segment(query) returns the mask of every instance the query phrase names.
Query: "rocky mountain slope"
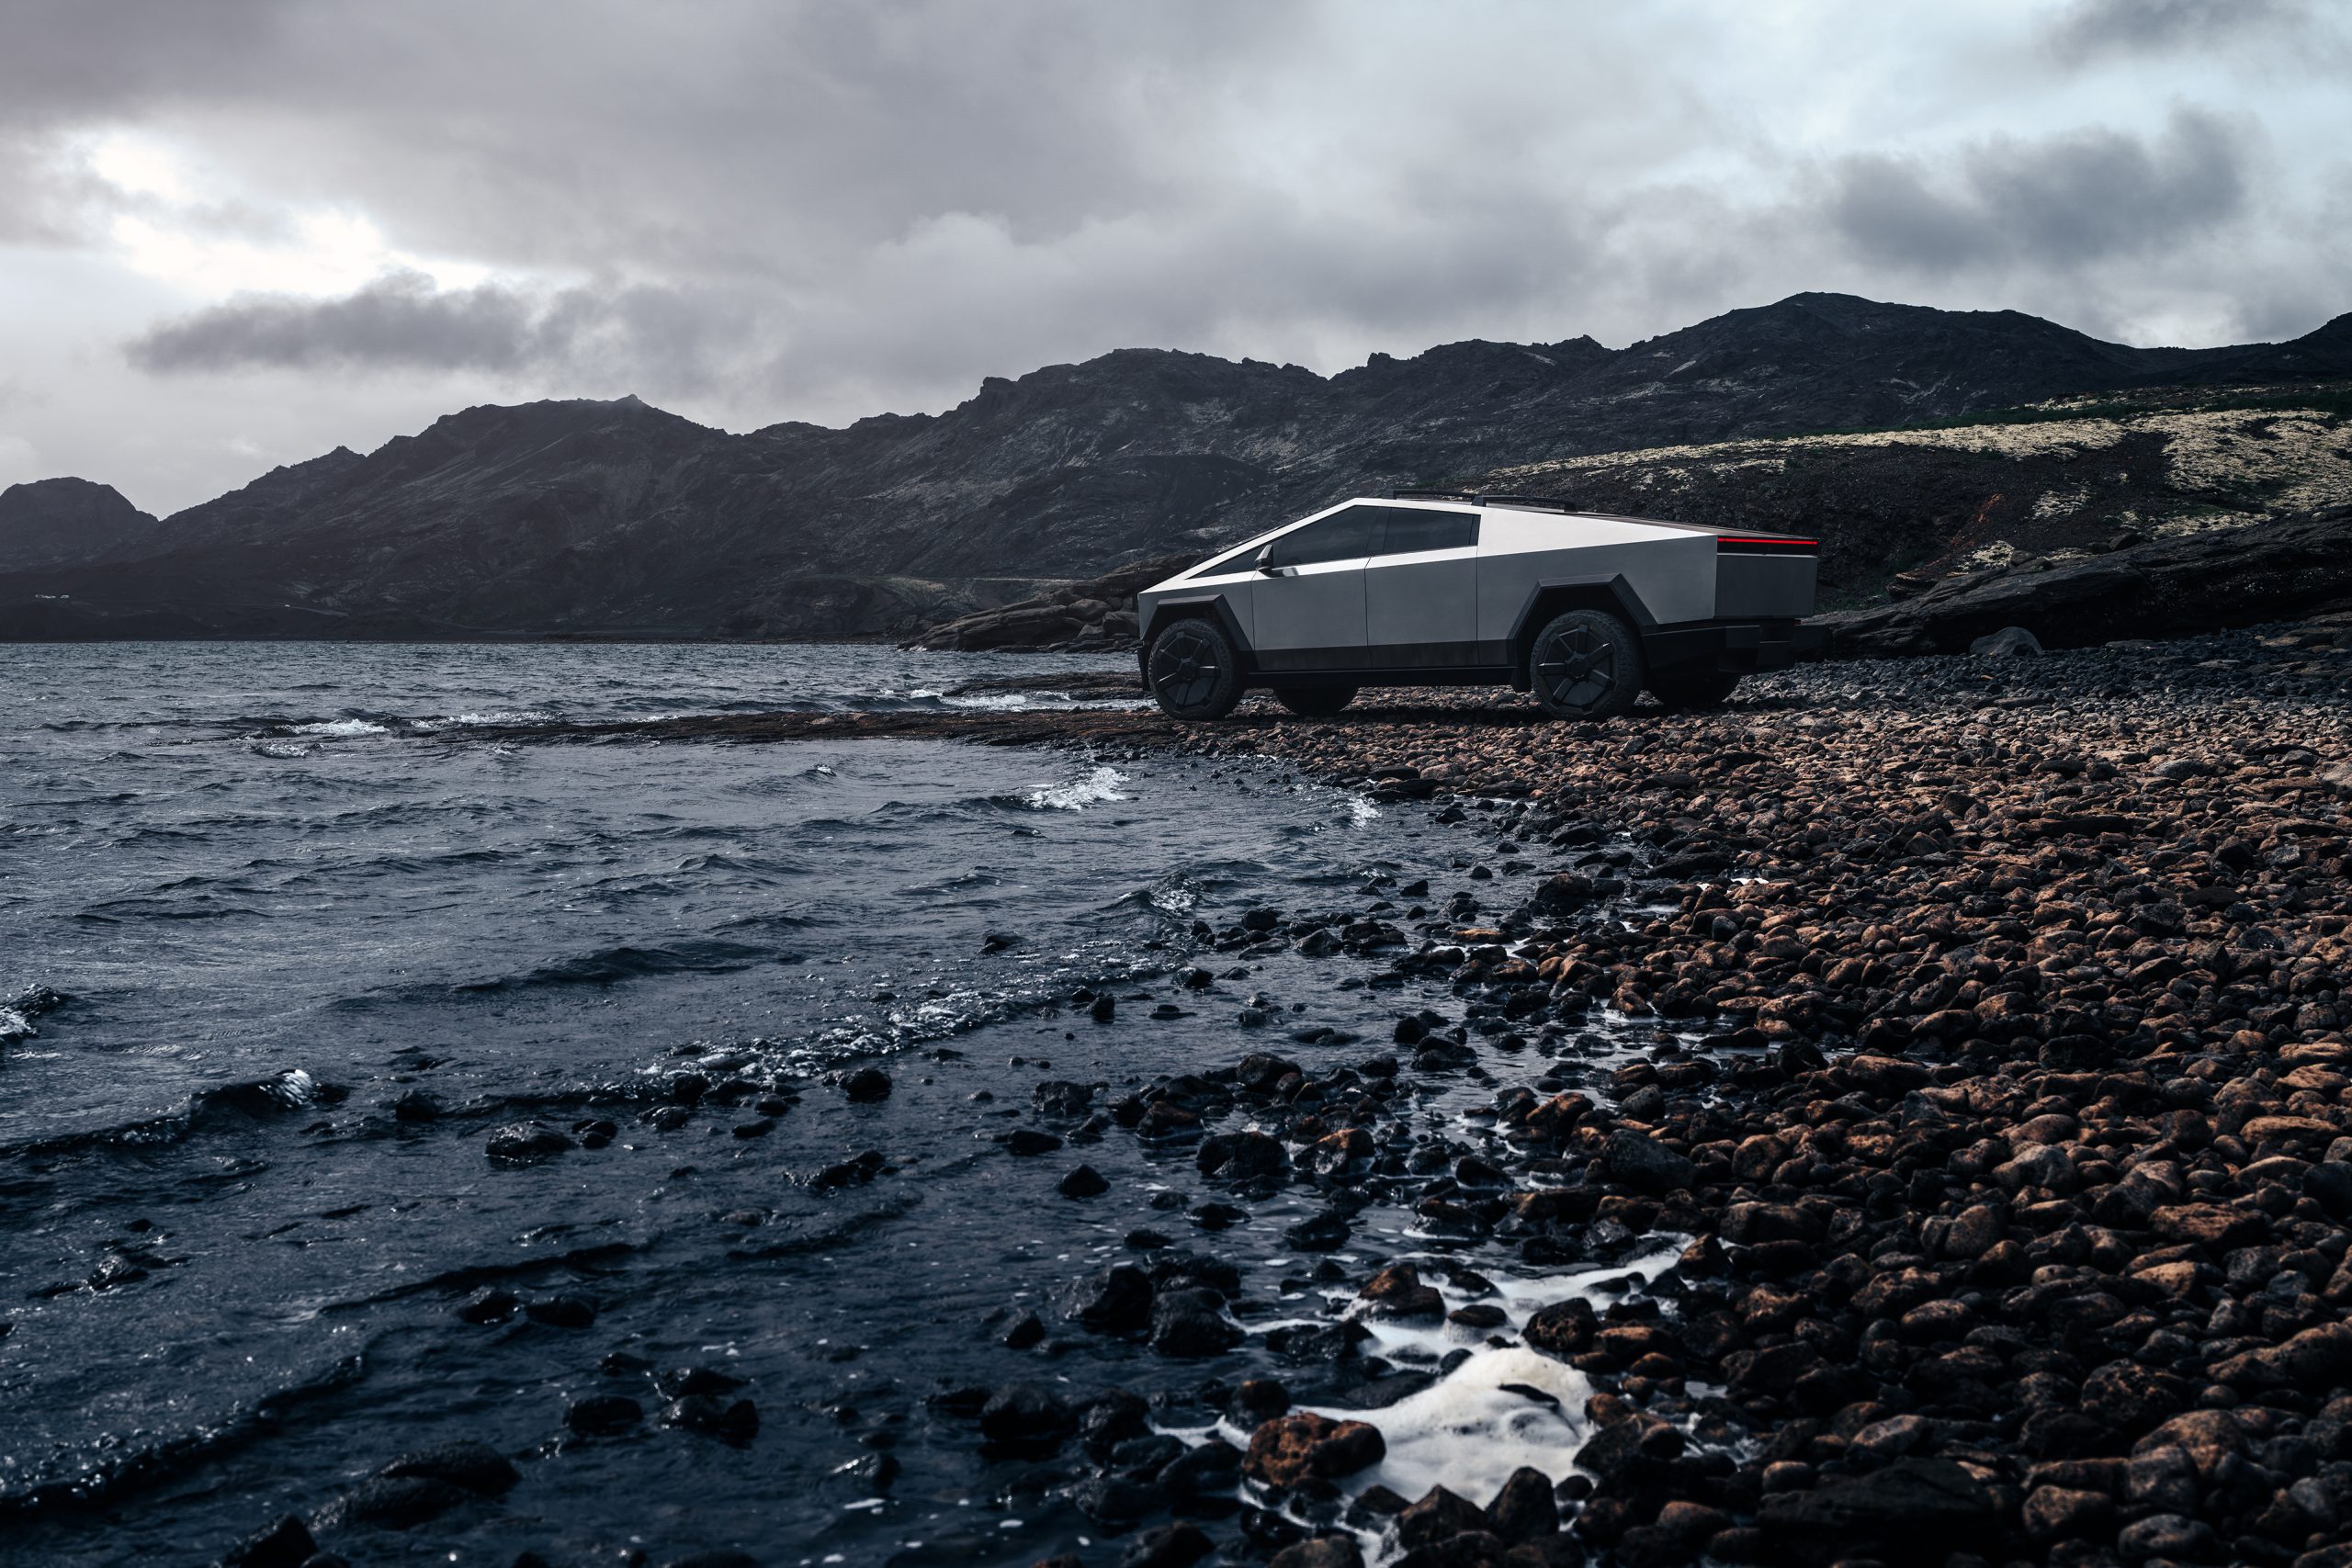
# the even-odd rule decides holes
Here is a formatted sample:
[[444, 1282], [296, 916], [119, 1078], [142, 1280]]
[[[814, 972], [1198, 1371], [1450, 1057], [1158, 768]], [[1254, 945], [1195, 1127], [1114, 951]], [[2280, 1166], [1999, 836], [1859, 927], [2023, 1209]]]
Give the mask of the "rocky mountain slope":
[[157, 519], [134, 506], [110, 486], [74, 478], [58, 478], [9, 486], [0, 491], [0, 563], [16, 568], [102, 561], [151, 552], [158, 547]]
[[[1085, 579], [1161, 554], [1198, 552], [1345, 494], [1625, 450], [1950, 419], [2057, 397], [2190, 383], [2214, 388], [2352, 375], [2352, 316], [2288, 344], [2203, 350], [2130, 349], [2016, 312], [1961, 313], [1813, 294], [1726, 315], [1615, 352], [1581, 337], [1550, 344], [1461, 343], [1323, 378], [1299, 367], [1140, 349], [989, 382], [967, 402], [940, 416], [877, 416], [839, 430], [796, 423], [730, 435], [628, 400], [469, 408], [365, 456], [340, 449], [164, 520], [152, 550], [28, 557], [0, 542], [0, 636], [824, 636], [902, 634], [949, 616], [1038, 597], [1040, 579]], [[1924, 559], [1948, 508], [1901, 549]]]

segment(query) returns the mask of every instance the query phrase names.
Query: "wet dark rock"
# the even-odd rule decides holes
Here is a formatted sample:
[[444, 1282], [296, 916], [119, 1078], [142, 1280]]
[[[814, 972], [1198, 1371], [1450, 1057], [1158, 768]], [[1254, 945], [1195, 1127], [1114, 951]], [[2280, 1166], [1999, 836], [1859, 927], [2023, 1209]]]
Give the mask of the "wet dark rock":
[[1329, 1535], [1317, 1537], [1285, 1547], [1270, 1560], [1267, 1568], [1364, 1568], [1362, 1551], [1355, 1539], [1346, 1535]]
[[978, 1414], [982, 1434], [989, 1442], [1007, 1445], [1044, 1445], [1057, 1443], [1077, 1432], [1079, 1420], [1069, 1405], [1053, 1391], [1037, 1383], [1018, 1382], [1005, 1385], [991, 1393]]
[[690, 1393], [673, 1401], [658, 1416], [662, 1425], [703, 1433], [732, 1442], [745, 1442], [756, 1435], [760, 1424], [755, 1405], [749, 1399], [729, 1399], [715, 1393]]
[[1113, 1450], [1109, 1461], [1111, 1466], [1121, 1472], [1141, 1478], [1155, 1476], [1170, 1462], [1186, 1451], [1186, 1445], [1180, 1439], [1169, 1434], [1153, 1433], [1123, 1441]]
[[1096, 996], [1089, 1007], [1089, 1015], [1093, 1021], [1100, 1024], [1109, 1024], [1115, 1020], [1116, 1006], [1114, 998], [1108, 992]]
[[1285, 1228], [1284, 1235], [1286, 1242], [1293, 1250], [1306, 1252], [1335, 1250], [1345, 1244], [1351, 1234], [1351, 1228], [1345, 1218], [1334, 1211], [1325, 1210]]
[[660, 1568], [763, 1568], [759, 1559], [744, 1551], [729, 1548], [695, 1552], [685, 1556], [665, 1560]]
[[1159, 1477], [1159, 1484], [1173, 1497], [1183, 1499], [1232, 1492], [1245, 1460], [1242, 1451], [1221, 1438], [1215, 1438], [1191, 1448], [1163, 1469]]
[[498, 1129], [490, 1136], [485, 1146], [486, 1156], [494, 1162], [506, 1165], [526, 1165], [539, 1162], [574, 1147], [573, 1139], [537, 1122], [512, 1123]]
[[1371, 1303], [1374, 1315], [1406, 1321], [1437, 1321], [1446, 1316], [1443, 1296], [1433, 1287], [1424, 1284], [1411, 1263], [1398, 1263], [1379, 1270], [1361, 1290], [1361, 1297]]
[[1559, 1516], [1552, 1480], [1540, 1472], [1525, 1467], [1515, 1471], [1486, 1509], [1487, 1528], [1508, 1543], [1518, 1544], [1558, 1532]]
[[437, 1097], [427, 1089], [411, 1089], [399, 1096], [392, 1104], [394, 1121], [404, 1123], [422, 1124], [437, 1121], [443, 1113], [443, 1108]]
[[1068, 1314], [1092, 1329], [1114, 1332], [1145, 1326], [1151, 1313], [1154, 1291], [1149, 1276], [1132, 1264], [1120, 1263], [1083, 1278], [1073, 1289]]
[[1610, 1135], [1603, 1148], [1603, 1161], [1611, 1176], [1641, 1192], [1657, 1196], [1691, 1185], [1695, 1168], [1687, 1156], [1664, 1146], [1649, 1135], [1623, 1127]]
[[461, 1439], [401, 1454], [379, 1470], [379, 1475], [388, 1478], [420, 1478], [444, 1482], [481, 1496], [501, 1495], [518, 1483], [521, 1475], [513, 1463], [496, 1450], [478, 1440]]
[[1141, 1396], [1126, 1389], [1105, 1390], [1084, 1405], [1080, 1419], [1080, 1431], [1090, 1452], [1104, 1458], [1123, 1442], [1149, 1433], [1150, 1405]]
[[1072, 1199], [1084, 1199], [1097, 1196], [1108, 1190], [1109, 1182], [1090, 1165], [1081, 1164], [1065, 1174], [1057, 1185], [1057, 1190], [1063, 1196]]
[[584, 1436], [612, 1435], [631, 1428], [642, 1419], [643, 1408], [635, 1398], [615, 1394], [590, 1395], [572, 1402], [567, 1408], [565, 1421], [572, 1430]]
[[1072, 1500], [1082, 1513], [1097, 1523], [1117, 1529], [1130, 1527], [1161, 1507], [1165, 1499], [1161, 1489], [1148, 1481], [1126, 1475], [1113, 1474], [1095, 1477], [1080, 1484], [1072, 1493]]
[[1487, 1532], [1488, 1521], [1486, 1513], [1475, 1505], [1442, 1486], [1436, 1486], [1396, 1516], [1391, 1527], [1397, 1543], [1408, 1549], [1429, 1547], [1471, 1532]]
[[300, 1517], [288, 1514], [272, 1526], [245, 1539], [220, 1558], [220, 1568], [300, 1568], [317, 1549], [311, 1532]]
[[1063, 1147], [1064, 1140], [1057, 1135], [1029, 1128], [1016, 1128], [1007, 1134], [1003, 1145], [1009, 1154], [1021, 1157], [1032, 1157], [1057, 1151]]
[[594, 1304], [582, 1297], [571, 1295], [556, 1295], [530, 1300], [524, 1306], [525, 1314], [532, 1321], [546, 1325], [571, 1329], [581, 1329], [592, 1326], [597, 1315]]
[[1243, 1381], [1234, 1393], [1232, 1406], [1238, 1419], [1246, 1416], [1245, 1425], [1254, 1426], [1258, 1422], [1284, 1413], [1291, 1407], [1292, 1398], [1289, 1389], [1280, 1381], [1270, 1378], [1250, 1378]]
[[421, 1476], [379, 1477], [359, 1483], [334, 1499], [313, 1517], [313, 1528], [327, 1532], [354, 1528], [407, 1529], [426, 1522], [475, 1497], [475, 1494], [443, 1480]]
[[2086, 1539], [2104, 1540], [2113, 1529], [2116, 1513], [2116, 1498], [2102, 1491], [2046, 1485], [2029, 1492], [2022, 1506], [2020, 1521], [2028, 1536], [2038, 1540]]
[[2114, 1361], [2098, 1368], [2084, 1382], [2079, 1402], [2085, 1415], [2129, 1436], [2135, 1436], [2160, 1424], [2185, 1407], [2192, 1391], [2177, 1377], [2132, 1361]]
[[1768, 1540], [1803, 1545], [1834, 1547], [1841, 1556], [1867, 1551], [1898, 1561], [1939, 1561], [1953, 1550], [1972, 1550], [1998, 1540], [2003, 1507], [1998, 1495], [1969, 1471], [1950, 1460], [1902, 1458], [1863, 1476], [1826, 1477], [1812, 1490], [1771, 1494], [1764, 1498], [1758, 1517]]
[[1269, 1485], [1290, 1486], [1312, 1477], [1333, 1481], [1378, 1463], [1386, 1452], [1385, 1444], [1376, 1427], [1361, 1421], [1333, 1419], [1313, 1412], [1296, 1411], [1265, 1421], [1254, 1430], [1242, 1467], [1249, 1476]]
[[1142, 1531], [1119, 1557], [1119, 1568], [1187, 1568], [1214, 1551], [1214, 1544], [1208, 1536], [1191, 1522], [1180, 1520]]
[[1202, 1175], [1234, 1181], [1252, 1179], [1285, 1172], [1289, 1161], [1282, 1143], [1260, 1132], [1244, 1131], [1204, 1137], [1196, 1155], [1196, 1165]]
[[854, 1103], [874, 1103], [888, 1099], [895, 1087], [888, 1074], [876, 1067], [865, 1066], [844, 1076], [841, 1082], [841, 1088], [845, 1097]]
[[1026, 1349], [1038, 1344], [1046, 1338], [1047, 1331], [1045, 1324], [1035, 1313], [1022, 1314], [1009, 1325], [1001, 1339], [1001, 1343], [1012, 1349]]
[[690, 1395], [712, 1395], [728, 1393], [745, 1385], [745, 1379], [707, 1365], [693, 1365], [662, 1370], [654, 1375], [655, 1387], [668, 1399], [676, 1399]]
[[1222, 1314], [1222, 1299], [1214, 1291], [1172, 1291], [1160, 1293], [1152, 1303], [1149, 1323], [1149, 1344], [1160, 1355], [1180, 1358], [1196, 1358], [1218, 1354], [1240, 1343], [1247, 1337], [1243, 1330]]

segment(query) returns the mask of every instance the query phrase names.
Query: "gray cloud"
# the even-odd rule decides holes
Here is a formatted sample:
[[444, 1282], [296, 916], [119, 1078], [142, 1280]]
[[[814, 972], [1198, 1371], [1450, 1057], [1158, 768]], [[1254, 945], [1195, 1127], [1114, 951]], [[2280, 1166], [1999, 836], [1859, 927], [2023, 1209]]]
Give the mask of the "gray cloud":
[[2075, 0], [2052, 17], [2045, 33], [2050, 48], [2063, 62], [2080, 62], [2108, 57], [2125, 57], [2308, 35], [2316, 22], [2307, 0]]
[[526, 371], [588, 369], [599, 364], [654, 370], [669, 389], [692, 390], [707, 383], [704, 357], [747, 325], [747, 312], [709, 299], [646, 285], [531, 291], [492, 282], [464, 289], [441, 289], [424, 274], [409, 271], [389, 274], [345, 297], [322, 299], [280, 295], [249, 295], [156, 325], [125, 345], [133, 366], [158, 374], [271, 369], [476, 371], [506, 377]]
[[1835, 228], [1867, 258], [1926, 273], [1948, 273], [1990, 263], [2074, 266], [2184, 242], [2241, 215], [2246, 206], [2251, 154], [2244, 138], [2216, 116], [2177, 109], [2161, 137], [2146, 140], [2110, 130], [2076, 131], [2034, 142], [2007, 136], [1969, 147], [1949, 172], [1883, 155], [1850, 156], [1835, 168], [1826, 207]]

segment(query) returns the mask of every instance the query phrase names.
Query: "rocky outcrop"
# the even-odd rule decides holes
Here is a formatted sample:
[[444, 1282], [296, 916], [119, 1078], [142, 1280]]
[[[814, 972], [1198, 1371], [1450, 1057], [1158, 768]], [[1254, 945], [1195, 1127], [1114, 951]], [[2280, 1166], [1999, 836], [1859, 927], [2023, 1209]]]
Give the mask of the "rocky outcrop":
[[1816, 618], [1828, 630], [1831, 655], [1871, 657], [1967, 650], [1976, 641], [2006, 628], [2022, 628], [2045, 647], [2084, 647], [2125, 637], [2164, 637], [2352, 611], [2352, 506], [2335, 506], [2233, 530], [2203, 532], [2134, 545], [2092, 559], [2057, 565], [2047, 563], [1948, 576], [1915, 597], [1882, 606]]
[[[2285, 344], [2196, 351], [2131, 349], [2014, 312], [1951, 312], [1808, 293], [1613, 351], [1583, 338], [1535, 344], [1464, 342], [1324, 377], [1297, 367], [1139, 349], [984, 382], [975, 398], [940, 415], [873, 417], [839, 430], [791, 423], [735, 435], [625, 399], [468, 409], [363, 456], [342, 448], [166, 519], [153, 548], [33, 557], [0, 545], [0, 636], [545, 636], [791, 637], [899, 635], [1006, 601], [979, 585], [1001, 578], [1071, 580], [1175, 551], [1193, 557], [1344, 495], [1631, 448], [1945, 420], [2060, 396], [2167, 385], [2352, 376], [2352, 320]], [[1930, 506], [1922, 536], [1888, 571], [1937, 554], [1949, 519]]]
[[1133, 598], [1142, 589], [1192, 565], [1194, 556], [1163, 557], [1084, 581], [1058, 585], [1044, 594], [928, 626], [905, 646], [962, 650], [1065, 648], [1115, 648], [1133, 644], [1137, 631]]
[[2180, 389], [2075, 400], [1925, 428], [1751, 440], [1581, 456], [1487, 474], [1475, 488], [1561, 498], [1589, 511], [1694, 520], [1799, 534], [1820, 539], [1823, 607], [1846, 609], [1880, 597], [1913, 594], [1953, 574], [2045, 560], [2060, 564], [2166, 535], [2256, 522], [2352, 501], [2352, 399], [2341, 386]]

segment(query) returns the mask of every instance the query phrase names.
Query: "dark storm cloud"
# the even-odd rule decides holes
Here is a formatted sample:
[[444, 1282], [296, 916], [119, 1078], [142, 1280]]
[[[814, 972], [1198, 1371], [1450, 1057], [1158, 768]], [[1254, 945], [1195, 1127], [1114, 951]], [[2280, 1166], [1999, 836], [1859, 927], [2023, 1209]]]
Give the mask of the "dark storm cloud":
[[344, 298], [320, 299], [286, 296], [246, 296], [153, 327], [126, 346], [133, 365], [153, 373], [210, 372], [260, 368], [403, 369], [497, 373], [585, 367], [600, 358], [662, 370], [671, 387], [693, 387], [704, 351], [749, 324], [741, 310], [658, 287], [581, 288], [540, 293], [491, 282], [466, 289], [440, 289], [424, 274], [405, 271], [382, 277]]
[[2147, 140], [2107, 130], [2079, 131], [2035, 141], [2006, 137], [1965, 149], [1951, 168], [1939, 170], [1917, 161], [1870, 154], [1848, 158], [1834, 168], [1826, 209], [1836, 230], [1867, 259], [1924, 272], [1946, 274], [1985, 264], [2028, 263], [2067, 268], [2181, 243], [2239, 216], [2246, 206], [2251, 153], [2242, 134], [2211, 114], [2176, 110], [2163, 134]]
[[2228, 44], [2285, 34], [2301, 35], [2311, 29], [2314, 19], [2308, 0], [2077, 0], [2056, 15], [2045, 33], [2050, 46], [2058, 58], [2071, 62]]

